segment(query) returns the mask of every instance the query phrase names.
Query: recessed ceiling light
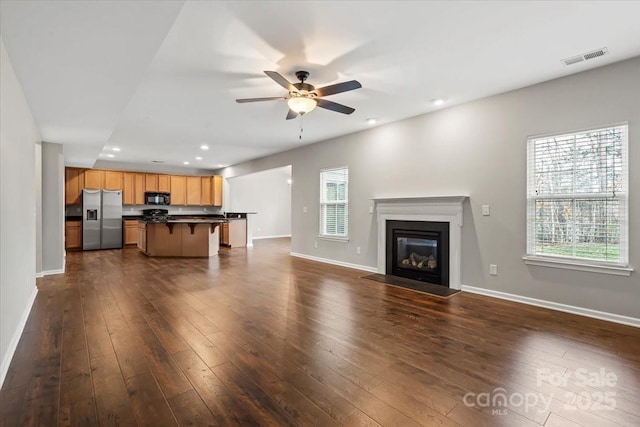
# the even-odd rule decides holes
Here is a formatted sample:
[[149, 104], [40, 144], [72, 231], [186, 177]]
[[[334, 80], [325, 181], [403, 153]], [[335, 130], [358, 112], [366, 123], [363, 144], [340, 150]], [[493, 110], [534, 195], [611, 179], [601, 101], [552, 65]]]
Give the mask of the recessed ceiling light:
[[376, 124], [377, 122], [378, 121], [374, 118], [370, 118], [366, 120], [367, 124], [372, 125]]
[[218, 164], [217, 167], [225, 167], [228, 165], [222, 164]]
[[106, 156], [110, 158], [112, 158], [116, 156], [113, 154], [107, 154]]
[[194, 158], [197, 160], [202, 160], [202, 157], [198, 156]]
[[201, 149], [205, 151], [209, 149], [209, 146], [205, 144], [204, 144], [200, 146]]
[[432, 100], [433, 105], [436, 106], [440, 106], [444, 104], [444, 100], [439, 98], [437, 99]]
[[118, 147], [114, 147], [113, 146], [112, 151], [116, 152], [120, 152], [122, 150]]
[[183, 164], [188, 165], [191, 163], [187, 161], [184, 161]]

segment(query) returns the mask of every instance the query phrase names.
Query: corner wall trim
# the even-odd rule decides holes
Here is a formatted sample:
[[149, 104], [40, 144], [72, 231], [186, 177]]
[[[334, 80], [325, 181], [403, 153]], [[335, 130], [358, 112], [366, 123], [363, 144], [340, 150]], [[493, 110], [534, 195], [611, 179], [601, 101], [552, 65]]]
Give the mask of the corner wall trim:
[[64, 274], [65, 273], [65, 269], [63, 268], [64, 269], [48, 270], [44, 271], [40, 273], [42, 275], [38, 277], [42, 277], [50, 275]]
[[376, 267], [372, 267], [350, 263], [308, 255], [299, 253], [291, 252], [290, 254], [291, 256], [319, 262], [329, 264], [350, 268], [358, 270], [365, 271], [373, 273], [377, 273], [378, 271]]
[[522, 296], [493, 290], [464, 285], [462, 285], [462, 291], [491, 297], [525, 304], [549, 309], [583, 316], [597, 319], [626, 325], [640, 328], [640, 318], [631, 317], [585, 308]]
[[22, 315], [19, 323], [9, 343], [6, 354], [4, 355], [0, 369], [0, 387], [2, 386], [6, 377], [11, 362], [22, 334], [24, 330], [25, 326], [38, 292], [38, 289], [35, 285], [32, 293]]

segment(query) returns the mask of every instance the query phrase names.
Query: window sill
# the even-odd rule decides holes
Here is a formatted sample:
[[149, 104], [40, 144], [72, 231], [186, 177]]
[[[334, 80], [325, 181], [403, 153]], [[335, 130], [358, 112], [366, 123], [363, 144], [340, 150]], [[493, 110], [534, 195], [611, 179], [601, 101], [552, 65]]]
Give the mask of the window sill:
[[565, 259], [558, 259], [554, 258], [528, 255], [523, 257], [525, 264], [530, 265], [555, 268], [574, 270], [624, 276], [630, 276], [633, 268], [629, 267], [609, 265], [595, 264]]
[[349, 237], [347, 236], [340, 236], [322, 235], [318, 235], [318, 239], [341, 242], [347, 243], [349, 241]]

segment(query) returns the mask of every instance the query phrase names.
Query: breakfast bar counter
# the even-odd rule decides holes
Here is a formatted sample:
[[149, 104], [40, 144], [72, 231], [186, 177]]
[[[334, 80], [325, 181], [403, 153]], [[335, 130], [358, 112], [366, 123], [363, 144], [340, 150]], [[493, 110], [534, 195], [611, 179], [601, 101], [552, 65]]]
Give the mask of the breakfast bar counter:
[[142, 252], [149, 256], [172, 257], [210, 257], [218, 254], [219, 246], [219, 225], [228, 221], [221, 218], [201, 218], [181, 219], [169, 219], [161, 221], [151, 221], [139, 220], [138, 245]]

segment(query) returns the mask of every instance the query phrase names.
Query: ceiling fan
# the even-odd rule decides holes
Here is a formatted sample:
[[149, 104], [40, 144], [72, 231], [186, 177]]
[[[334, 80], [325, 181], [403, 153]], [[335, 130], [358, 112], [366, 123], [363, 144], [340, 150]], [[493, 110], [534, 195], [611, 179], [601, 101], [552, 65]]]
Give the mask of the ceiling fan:
[[300, 81], [299, 83], [292, 83], [276, 71], [264, 71], [264, 73], [289, 92], [288, 96], [284, 97], [251, 98], [241, 99], [236, 99], [236, 102], [243, 103], [276, 100], [287, 100], [289, 111], [286, 117], [287, 120], [293, 119], [299, 115], [303, 115], [313, 110], [316, 106], [341, 113], [346, 114], [350, 114], [356, 110], [344, 105], [323, 99], [323, 97], [361, 88], [362, 86], [358, 81], [354, 80], [327, 86], [316, 89], [312, 84], [305, 83], [310, 73], [306, 71], [297, 71], [295, 74]]

